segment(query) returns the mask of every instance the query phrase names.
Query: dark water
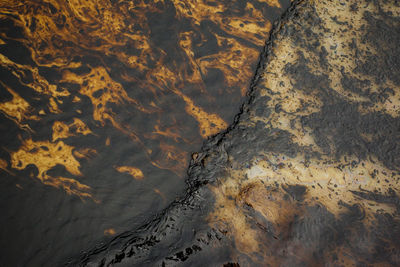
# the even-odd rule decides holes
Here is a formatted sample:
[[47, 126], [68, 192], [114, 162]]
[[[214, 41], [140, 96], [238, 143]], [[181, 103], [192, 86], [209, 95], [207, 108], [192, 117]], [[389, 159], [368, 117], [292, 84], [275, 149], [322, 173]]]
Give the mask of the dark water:
[[1, 1], [0, 6], [0, 176], [1, 199], [0, 266], [53, 266], [65, 262], [67, 258], [111, 238], [117, 234], [137, 227], [167, 206], [185, 190], [186, 170], [193, 151], [198, 151], [203, 140], [223, 130], [231, 123], [250, 84], [271, 25], [290, 6], [288, 1], [80, 1]]

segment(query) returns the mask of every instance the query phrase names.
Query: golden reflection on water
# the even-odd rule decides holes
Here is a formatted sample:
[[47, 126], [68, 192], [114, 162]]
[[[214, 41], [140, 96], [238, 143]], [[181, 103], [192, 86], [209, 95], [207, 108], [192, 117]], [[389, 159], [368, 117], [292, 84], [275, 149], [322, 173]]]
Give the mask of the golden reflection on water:
[[[0, 111], [20, 128], [20, 145], [17, 150], [4, 147], [10, 157], [1, 159], [1, 169], [5, 171], [22, 170], [32, 164], [37, 170], [36, 177], [45, 184], [64, 189], [69, 194], [95, 199], [96, 193], [91, 190], [80, 170], [83, 158], [91, 159], [100, 153], [97, 148], [83, 145], [79, 141], [82, 135], [105, 140], [104, 145], [112, 147], [113, 143], [101, 128], [114, 128], [139, 146], [147, 159], [154, 167], [169, 170], [182, 178], [186, 168], [190, 151], [197, 149], [202, 139], [215, 134], [226, 128], [236, 110], [230, 108], [240, 103], [240, 97], [244, 96], [260, 52], [271, 26], [265, 13], [268, 8], [282, 8], [277, 0], [256, 0], [243, 3], [227, 1], [188, 0], [184, 1], [100, 1], [96, 0], [44, 1], [29, 0], [21, 1], [10, 0], [0, 2], [0, 48], [17, 43], [21, 50], [3, 49], [0, 55], [0, 64], [8, 76], [1, 81], [1, 89], [8, 92], [0, 102]], [[130, 175], [136, 179], [147, 178], [139, 164], [131, 161], [132, 166], [105, 166]], [[48, 173], [57, 166], [62, 166], [70, 177], [55, 176]], [[139, 121], [127, 120], [131, 115], [139, 117]], [[28, 51], [19, 55], [19, 50]]]
[[139, 169], [134, 167], [128, 166], [119, 166], [115, 167], [117, 171], [118, 171], [122, 173], [127, 173], [133, 177], [135, 179], [140, 180], [144, 178], [143, 172]]
[[67, 193], [79, 195], [81, 197], [91, 197], [89, 190], [89, 186], [82, 184], [75, 179], [64, 177], [51, 177], [47, 172], [57, 165], [61, 165], [65, 167], [68, 172], [76, 177], [82, 175], [79, 169], [80, 165], [79, 161], [74, 156], [73, 151], [73, 147], [66, 144], [62, 141], [55, 142], [43, 141], [34, 141], [31, 139], [26, 139], [18, 151], [11, 153], [11, 166], [13, 169], [20, 170], [24, 169], [30, 164], [35, 165], [38, 171], [37, 178], [41, 180], [44, 184], [56, 187], [62, 187]]

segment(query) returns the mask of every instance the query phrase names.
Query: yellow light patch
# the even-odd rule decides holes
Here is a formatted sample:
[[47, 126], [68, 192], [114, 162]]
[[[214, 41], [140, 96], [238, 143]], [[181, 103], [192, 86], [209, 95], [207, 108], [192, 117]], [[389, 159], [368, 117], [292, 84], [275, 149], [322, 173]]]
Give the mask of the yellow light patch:
[[116, 166], [115, 169], [120, 172], [123, 173], [127, 173], [133, 177], [134, 179], [139, 180], [143, 179], [144, 178], [144, 174], [143, 173], [139, 168], [128, 166]]

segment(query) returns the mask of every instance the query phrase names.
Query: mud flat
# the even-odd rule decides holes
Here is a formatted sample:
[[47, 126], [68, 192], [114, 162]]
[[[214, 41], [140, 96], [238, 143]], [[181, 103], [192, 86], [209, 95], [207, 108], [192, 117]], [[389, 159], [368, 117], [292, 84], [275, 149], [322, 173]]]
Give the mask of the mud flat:
[[267, 266], [398, 266], [400, 262], [400, 184], [400, 75], [400, 4], [396, 1], [321, 1], [297, 1], [277, 25], [267, 44], [247, 99], [235, 121], [228, 130], [209, 139], [200, 153], [193, 154], [189, 171], [188, 188], [185, 197], [171, 204], [169, 208], [143, 227], [119, 236], [109, 243], [86, 253], [80, 260], [80, 264], [108, 266], [119, 263], [128, 265], [195, 266]]

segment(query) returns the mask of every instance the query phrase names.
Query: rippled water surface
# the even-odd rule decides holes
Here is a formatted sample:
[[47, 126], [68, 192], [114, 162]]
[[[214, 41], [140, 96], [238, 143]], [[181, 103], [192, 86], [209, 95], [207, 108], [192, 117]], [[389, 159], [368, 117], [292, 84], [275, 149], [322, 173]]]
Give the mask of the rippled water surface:
[[116, 234], [139, 225], [151, 216], [164, 208], [186, 189], [184, 179], [191, 153], [199, 149], [204, 139], [225, 129], [232, 121], [248, 88], [273, 21], [280, 17], [289, 5], [289, 1], [266, 0], [228, 1], [187, 0], [183, 1], [95, 0], [46, 1], [26, 0], [20, 1], [0, 1], [0, 186], [1, 198], [0, 263], [7, 265], [45, 265], [52, 266]]

